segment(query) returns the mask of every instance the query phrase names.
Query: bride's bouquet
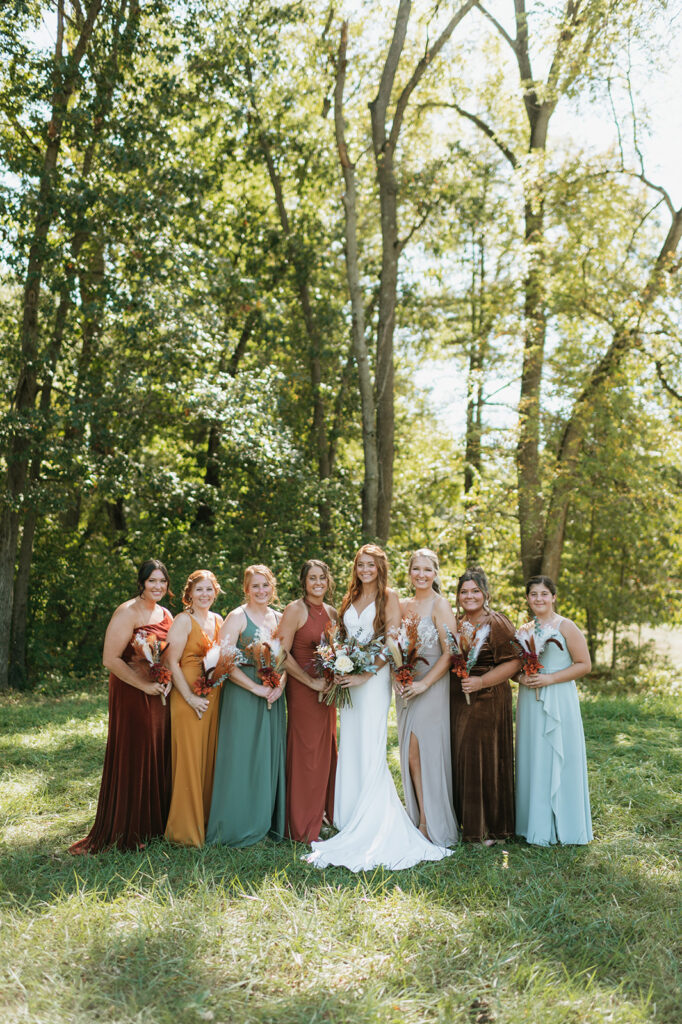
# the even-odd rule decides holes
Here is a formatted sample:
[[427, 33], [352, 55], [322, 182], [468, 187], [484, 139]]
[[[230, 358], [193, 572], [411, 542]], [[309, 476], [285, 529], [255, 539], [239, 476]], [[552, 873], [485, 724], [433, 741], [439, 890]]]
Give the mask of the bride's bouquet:
[[425, 622], [427, 626], [433, 627], [428, 620], [422, 620], [418, 614], [414, 613], [402, 620], [400, 627], [390, 629], [383, 654], [387, 657], [393, 671], [398, 686], [402, 694], [404, 687], [411, 684], [414, 680], [414, 674], [418, 661], [428, 665], [428, 660], [420, 655], [426, 641], [424, 629], [421, 624]]
[[203, 657], [203, 674], [193, 683], [193, 691], [200, 696], [206, 696], [214, 688], [221, 686], [229, 677], [236, 666], [245, 662], [245, 658], [239, 649], [227, 641], [220, 643], [212, 643]]
[[361, 674], [367, 672], [376, 673], [375, 658], [382, 653], [383, 641], [380, 637], [363, 644], [358, 635], [347, 636], [342, 642], [338, 641], [339, 626], [335, 623], [330, 623], [325, 627], [320, 643], [316, 649], [316, 666], [327, 682], [328, 687], [322, 697], [328, 706], [334, 704], [337, 708], [352, 707], [352, 697], [349, 689], [336, 682], [338, 676]]
[[[287, 653], [281, 645], [280, 639], [266, 632], [258, 630], [253, 642], [245, 648], [246, 652], [253, 661], [259, 678], [262, 684], [275, 689], [281, 685], [282, 670], [287, 658]], [[267, 711], [272, 710], [272, 704], [267, 702]]]
[[154, 682], [161, 683], [166, 689], [161, 694], [162, 705], [166, 706], [166, 695], [169, 690], [172, 680], [172, 673], [161, 661], [162, 656], [168, 645], [168, 641], [159, 639], [143, 630], [135, 633], [132, 639], [132, 647], [138, 657], [139, 661], [143, 663], [149, 677]]
[[[471, 632], [466, 632], [461, 629], [454, 635], [447, 629], [447, 637], [451, 652], [451, 670], [461, 679], [467, 678], [476, 664], [482, 648], [490, 632], [490, 625], [486, 623], [477, 625]], [[465, 693], [466, 704], [471, 705], [471, 694]]]
[[[561, 649], [561, 645], [556, 638], [543, 636], [541, 631], [536, 630], [536, 624], [532, 621], [525, 624], [517, 629], [511, 642], [522, 661], [522, 673], [527, 676], [540, 673], [542, 669], [540, 657], [547, 643], [553, 643]], [[540, 700], [539, 690], [535, 688], [535, 696], [536, 702]]]

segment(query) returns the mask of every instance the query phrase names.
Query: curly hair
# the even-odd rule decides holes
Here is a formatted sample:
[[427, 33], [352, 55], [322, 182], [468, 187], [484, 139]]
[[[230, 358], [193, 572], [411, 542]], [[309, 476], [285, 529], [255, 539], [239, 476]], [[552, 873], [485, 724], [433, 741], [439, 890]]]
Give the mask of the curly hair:
[[382, 548], [375, 544], [371, 543], [362, 546], [355, 555], [349, 583], [339, 611], [339, 618], [342, 623], [344, 614], [350, 605], [360, 596], [363, 586], [357, 571], [357, 564], [363, 555], [370, 556], [374, 561], [377, 568], [377, 595], [375, 605], [375, 616], [373, 624], [374, 635], [379, 636], [383, 634], [385, 625], [385, 615], [386, 595], [388, 580], [388, 559]]
[[457, 604], [459, 608], [459, 597], [463, 584], [469, 581], [474, 582], [484, 595], [486, 608], [490, 600], [490, 590], [486, 574], [480, 566], [471, 566], [458, 578], [456, 594]]

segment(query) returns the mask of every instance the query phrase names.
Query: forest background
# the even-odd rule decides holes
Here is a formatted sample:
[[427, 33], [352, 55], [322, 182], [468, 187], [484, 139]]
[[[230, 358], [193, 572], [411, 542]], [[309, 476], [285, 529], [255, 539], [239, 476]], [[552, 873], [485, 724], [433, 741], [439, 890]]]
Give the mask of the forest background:
[[467, 563], [481, 562], [494, 582], [496, 604], [519, 621], [524, 576], [541, 570], [559, 578], [564, 610], [584, 628], [595, 658], [608, 636], [611, 668], [631, 673], [643, 661], [630, 627], [673, 625], [680, 619], [682, 450], [680, 335], [682, 206], [678, 180], [658, 157], [679, 145], [672, 81], [680, 38], [680, 2], [607, 0], [375, 3], [118, 0], [11, 0], [0, 7], [0, 335], [3, 492], [0, 525], [0, 688], [31, 686], [51, 673], [86, 673], [98, 665], [107, 617], [133, 589], [135, 567], [149, 555], [167, 562], [176, 592], [190, 570], [207, 565], [218, 574], [226, 608], [239, 601], [242, 567], [254, 560], [272, 565], [288, 598], [304, 557], [323, 556], [343, 583], [357, 543], [376, 538], [389, 549], [396, 585], [405, 585], [405, 553], [425, 544], [438, 550], [447, 587]]

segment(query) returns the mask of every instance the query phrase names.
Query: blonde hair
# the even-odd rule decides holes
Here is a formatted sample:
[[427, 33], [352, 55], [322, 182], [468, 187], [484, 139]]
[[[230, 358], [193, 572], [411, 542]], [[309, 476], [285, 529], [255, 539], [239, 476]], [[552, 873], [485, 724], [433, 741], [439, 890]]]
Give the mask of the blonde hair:
[[429, 548], [419, 548], [411, 556], [408, 565], [408, 573], [411, 573], [414, 560], [419, 557], [425, 558], [431, 561], [436, 573], [436, 575], [432, 583], [432, 588], [437, 594], [441, 593], [442, 582], [440, 578], [439, 569], [439, 560], [437, 554]]
[[375, 544], [371, 543], [362, 546], [355, 555], [350, 580], [339, 611], [339, 618], [343, 623], [343, 617], [346, 610], [360, 595], [362, 591], [362, 583], [358, 576], [357, 565], [362, 555], [368, 555], [373, 559], [377, 568], [377, 595], [375, 605], [376, 610], [373, 625], [374, 635], [379, 636], [383, 634], [385, 623], [385, 611], [388, 576], [388, 559], [382, 548]]
[[191, 595], [195, 585], [201, 579], [208, 579], [214, 587], [216, 597], [223, 592], [213, 572], [209, 570], [204, 569], [192, 572], [187, 579], [182, 594], [182, 601], [184, 608], [191, 609], [192, 605]]
[[271, 569], [263, 564], [251, 564], [244, 570], [243, 589], [244, 596], [248, 599], [248, 588], [254, 575], [259, 574], [264, 576], [269, 584], [272, 588], [272, 595], [271, 600], [274, 604], [278, 599], [276, 579]]

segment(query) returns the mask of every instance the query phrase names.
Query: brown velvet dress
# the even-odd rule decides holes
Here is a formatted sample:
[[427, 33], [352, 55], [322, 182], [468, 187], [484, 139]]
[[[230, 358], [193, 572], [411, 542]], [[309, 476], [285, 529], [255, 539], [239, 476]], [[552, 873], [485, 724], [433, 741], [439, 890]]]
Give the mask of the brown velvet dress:
[[[318, 694], [289, 674], [285, 690], [288, 710], [286, 768], [286, 834], [295, 841], [308, 843], [319, 838], [324, 812], [331, 823], [333, 819], [334, 791], [337, 757], [336, 708], [318, 700]], [[315, 677], [315, 649], [319, 643], [324, 628], [330, 620], [326, 612], [306, 604], [309, 613], [306, 622], [294, 635], [291, 653], [301, 668]]]
[[[157, 695], [149, 695], [111, 674], [109, 680], [109, 724], [100, 791], [94, 824], [89, 834], [71, 846], [69, 852], [73, 854], [97, 853], [114, 845], [121, 850], [137, 850], [153, 837], [163, 835], [169, 810], [171, 793], [170, 707]], [[135, 632], [145, 632], [161, 639], [165, 638], [172, 621], [171, 615], [164, 609], [164, 619], [159, 623], [137, 628]], [[127, 664], [135, 654], [129, 643], [121, 657]]]
[[[512, 703], [511, 687], [508, 681], [470, 694], [471, 704], [467, 705], [459, 677], [452, 673], [450, 684], [450, 712], [454, 810], [460, 824], [462, 840], [504, 839], [515, 833]], [[502, 614], [490, 611], [486, 620], [492, 627], [471, 674], [479, 677], [501, 663], [516, 657], [510, 643], [515, 631], [510, 621]]]

